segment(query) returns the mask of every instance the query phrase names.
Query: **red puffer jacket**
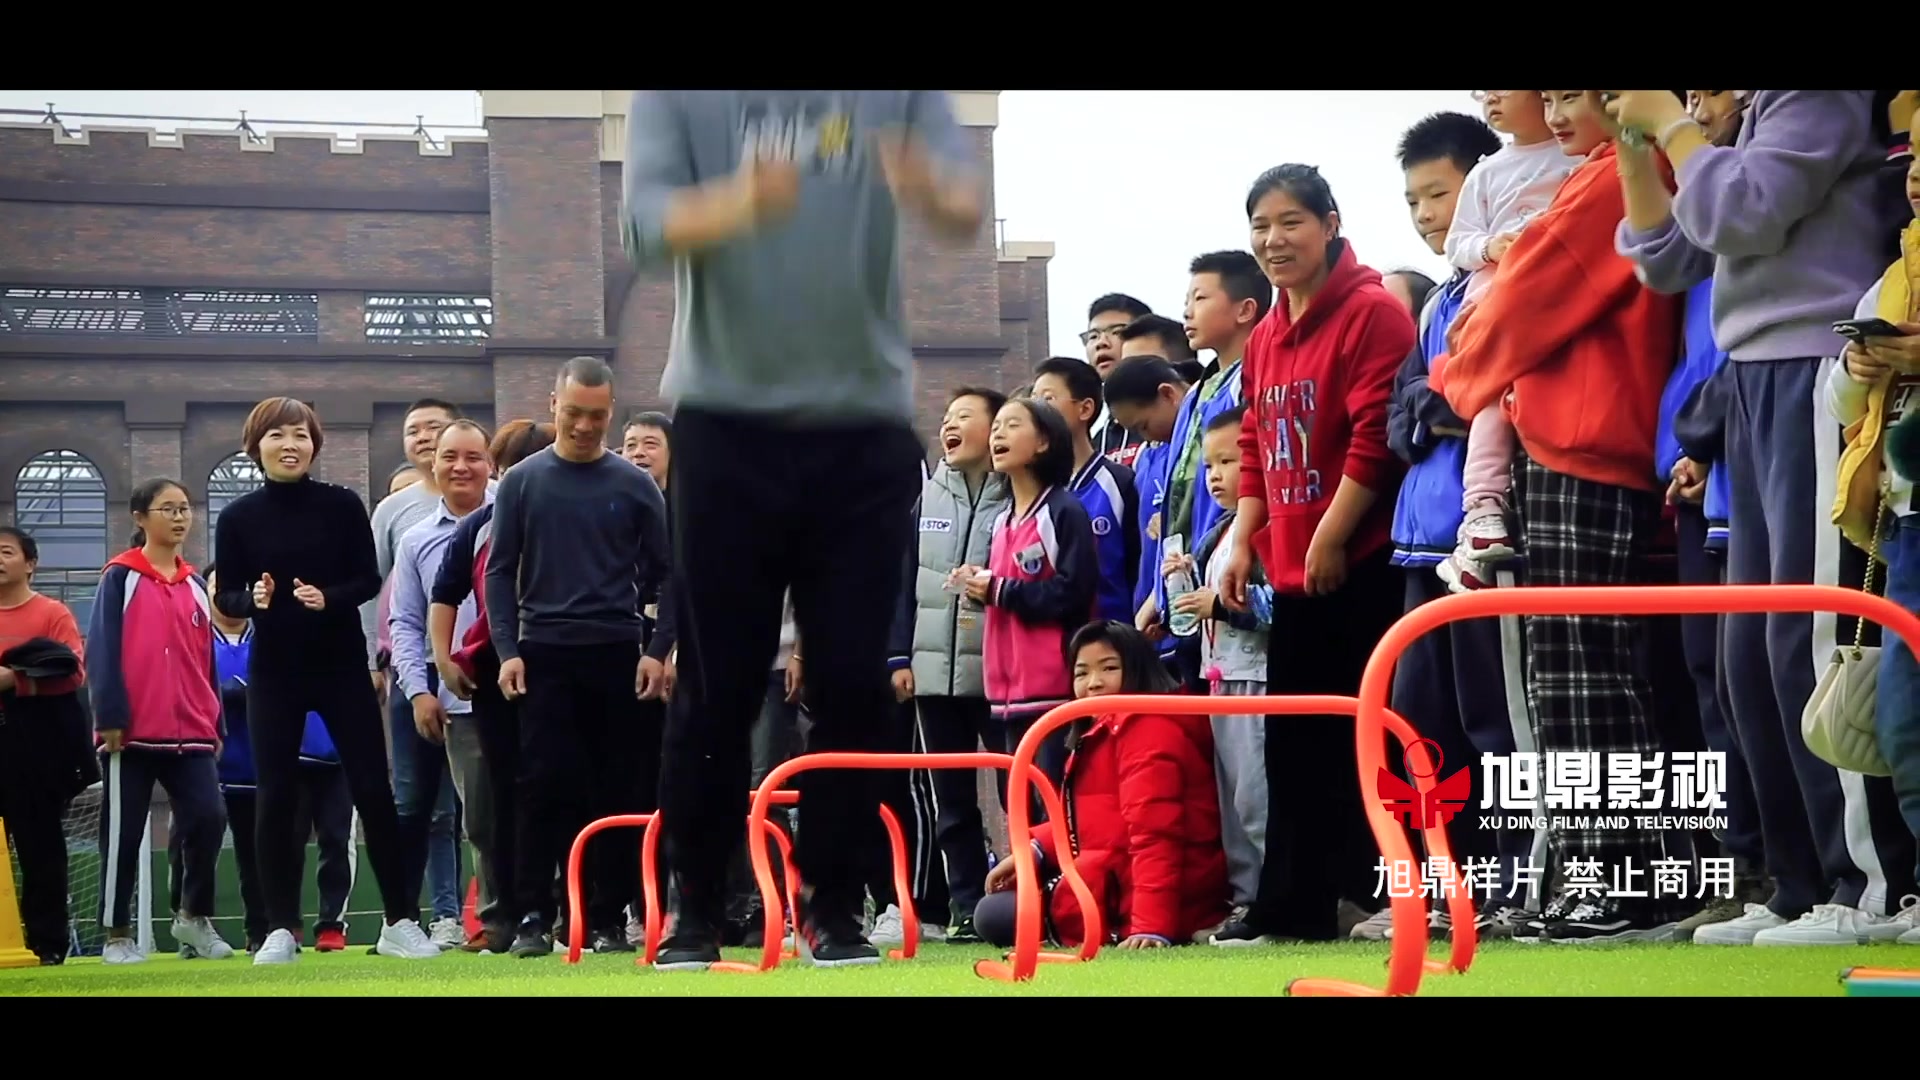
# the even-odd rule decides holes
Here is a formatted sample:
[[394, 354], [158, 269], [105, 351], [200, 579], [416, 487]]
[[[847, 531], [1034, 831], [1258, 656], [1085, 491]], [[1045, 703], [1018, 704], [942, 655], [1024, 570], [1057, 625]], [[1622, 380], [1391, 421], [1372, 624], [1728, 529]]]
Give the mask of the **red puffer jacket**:
[[[1086, 730], [1067, 763], [1064, 798], [1076, 867], [1096, 896], [1103, 897], [1104, 926], [1111, 942], [1139, 934], [1156, 934], [1178, 945], [1228, 915], [1230, 903], [1226, 858], [1223, 851], [1210, 726], [1206, 716], [1110, 715], [1099, 718]], [[1083, 929], [1077, 897], [1065, 886], [1055, 889], [1049, 909], [1056, 936], [1067, 946], [1080, 945]], [[1049, 867], [1058, 868], [1056, 824], [1037, 825], [1032, 835]]]

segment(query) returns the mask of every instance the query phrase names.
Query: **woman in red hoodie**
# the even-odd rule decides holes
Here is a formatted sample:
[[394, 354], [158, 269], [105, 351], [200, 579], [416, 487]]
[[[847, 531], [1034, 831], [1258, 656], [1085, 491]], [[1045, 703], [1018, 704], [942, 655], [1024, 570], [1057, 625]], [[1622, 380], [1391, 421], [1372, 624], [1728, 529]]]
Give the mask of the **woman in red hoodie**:
[[[1073, 947], [1084, 941], [1084, 920], [1073, 889], [1051, 887], [1058, 882], [1062, 841], [1094, 895], [1107, 898], [1101, 918], [1107, 942], [1131, 949], [1185, 944], [1200, 930], [1219, 924], [1230, 908], [1227, 869], [1221, 835], [1210, 722], [1207, 717], [1115, 714], [1073, 724], [1062, 790], [1066, 823], [1040, 823], [1031, 835], [1046, 884], [1048, 938]], [[1145, 635], [1121, 622], [1103, 622], [1082, 626], [1067, 647], [1076, 698], [1177, 692], [1174, 681]], [[987, 895], [974, 911], [975, 930], [988, 942], [1004, 947], [1014, 944], [1016, 863], [1007, 857], [986, 876]]]
[[[1596, 90], [1544, 90], [1548, 124], [1566, 153], [1584, 160], [1508, 251], [1483, 302], [1462, 311], [1450, 332], [1449, 357], [1434, 363], [1430, 386], [1465, 416], [1503, 402], [1522, 450], [1513, 468], [1528, 585], [1601, 586], [1647, 583], [1646, 559], [1659, 524], [1663, 489], [1653, 462], [1660, 399], [1677, 355], [1681, 299], [1648, 290], [1613, 241], [1626, 209], [1614, 140], [1619, 134]], [[1538, 753], [1598, 755], [1601, 769], [1631, 753], [1649, 759], [1661, 748], [1650, 722], [1651, 689], [1643, 668], [1649, 643], [1647, 619], [1610, 616], [1526, 618], [1528, 687]], [[1551, 866], [1598, 866], [1599, 885], [1640, 893], [1640, 897], [1576, 896], [1563, 883], [1537, 919], [1514, 930], [1516, 939], [1564, 942], [1665, 939], [1673, 900], [1650, 901], [1652, 861], [1663, 856], [1660, 834], [1641, 828], [1567, 827], [1556, 821], [1549, 828]]]
[[184, 485], [169, 479], [153, 479], [136, 487], [129, 502], [137, 528], [130, 548], [108, 562], [97, 590], [86, 638], [86, 668], [96, 731], [101, 741], [106, 809], [101, 822], [103, 921], [110, 933], [101, 958], [110, 965], [145, 961], [131, 934], [129, 910], [155, 782], [167, 792], [172, 814], [170, 829], [181, 838], [183, 902], [172, 923], [173, 938], [199, 958], [228, 959], [234, 952], [212, 927], [215, 870], [228, 823], [216, 765], [225, 731], [216, 670], [210, 596], [204, 581], [180, 555], [192, 523], [193, 509]]
[[[1247, 412], [1240, 440], [1242, 463], [1234, 552], [1223, 577], [1223, 601], [1242, 611], [1253, 558], [1258, 557], [1275, 591], [1266, 688], [1271, 695], [1356, 694], [1367, 659], [1401, 612], [1403, 582], [1391, 564], [1390, 523], [1402, 464], [1387, 446], [1387, 407], [1396, 372], [1417, 339], [1412, 316], [1340, 235], [1340, 213], [1326, 180], [1309, 165], [1282, 165], [1260, 176], [1246, 198], [1253, 251], [1282, 297], [1248, 341], [1242, 375]], [[1258, 897], [1251, 910], [1210, 937], [1215, 946], [1260, 944], [1279, 937], [1329, 941], [1338, 935], [1338, 900], [1366, 901], [1376, 893], [1373, 844], [1360, 800], [1352, 717], [1288, 717], [1267, 719], [1266, 756], [1271, 777], [1267, 845]]]

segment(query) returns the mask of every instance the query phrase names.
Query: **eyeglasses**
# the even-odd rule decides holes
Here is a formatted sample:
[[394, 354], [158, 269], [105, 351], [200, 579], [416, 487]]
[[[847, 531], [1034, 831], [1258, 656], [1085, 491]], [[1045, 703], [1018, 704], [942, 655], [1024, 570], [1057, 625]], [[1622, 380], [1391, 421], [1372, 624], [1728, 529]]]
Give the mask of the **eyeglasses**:
[[1079, 334], [1079, 340], [1084, 344], [1090, 343], [1099, 338], [1116, 336], [1123, 330], [1127, 324], [1118, 324], [1108, 326], [1092, 328]]
[[151, 514], [160, 514], [170, 518], [181, 519], [190, 517], [194, 511], [190, 505], [178, 504], [167, 504], [151, 507], [145, 512]]

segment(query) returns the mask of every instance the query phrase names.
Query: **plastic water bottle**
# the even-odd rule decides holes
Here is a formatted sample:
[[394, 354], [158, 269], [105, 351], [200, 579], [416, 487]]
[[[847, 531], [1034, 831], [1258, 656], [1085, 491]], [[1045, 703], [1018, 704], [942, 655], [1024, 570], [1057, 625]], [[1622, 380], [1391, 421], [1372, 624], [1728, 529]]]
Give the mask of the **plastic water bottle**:
[[[1167, 575], [1165, 581], [1170, 614], [1167, 618], [1168, 629], [1175, 637], [1190, 637], [1198, 632], [1200, 620], [1198, 616], [1190, 612], [1173, 611], [1174, 602], [1182, 595], [1194, 591], [1196, 583], [1191, 572], [1183, 569]], [[1165, 555], [1179, 556], [1186, 554], [1183, 535], [1175, 534], [1165, 538], [1163, 542], [1163, 560]]]

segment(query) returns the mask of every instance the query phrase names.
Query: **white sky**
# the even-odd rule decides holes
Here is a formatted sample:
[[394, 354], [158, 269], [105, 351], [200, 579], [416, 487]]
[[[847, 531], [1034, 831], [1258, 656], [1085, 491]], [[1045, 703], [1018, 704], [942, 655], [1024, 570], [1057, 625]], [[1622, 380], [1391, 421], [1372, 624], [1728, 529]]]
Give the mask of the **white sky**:
[[[1190, 258], [1203, 252], [1248, 245], [1243, 198], [1252, 179], [1269, 166], [1295, 161], [1320, 166], [1342, 207], [1345, 232], [1362, 260], [1384, 272], [1407, 265], [1440, 278], [1444, 262], [1428, 252], [1409, 224], [1394, 150], [1400, 133], [1419, 117], [1440, 110], [1479, 111], [1467, 91], [1003, 91], [996, 137], [996, 211], [1010, 240], [1049, 240], [1058, 245], [1049, 275], [1052, 352], [1079, 357], [1088, 302], [1107, 291], [1129, 292], [1162, 313], [1179, 318]], [[478, 93], [470, 90], [287, 91], [283, 90], [0, 90], [0, 108], [42, 111], [52, 101], [62, 113], [96, 112], [217, 118], [248, 112], [250, 119], [394, 122], [405, 132], [421, 114], [429, 126], [480, 123]], [[81, 118], [84, 123], [169, 127], [181, 125]], [[35, 118], [0, 114], [8, 122]]]

